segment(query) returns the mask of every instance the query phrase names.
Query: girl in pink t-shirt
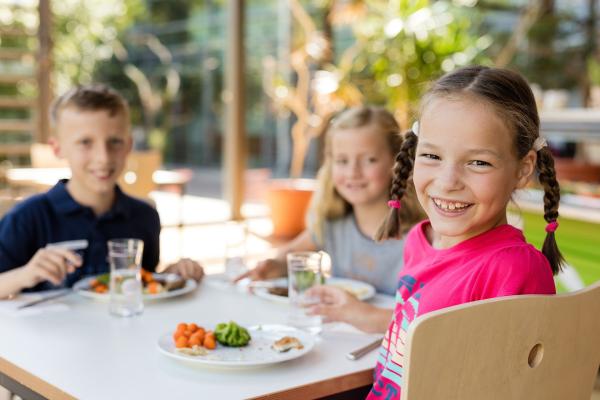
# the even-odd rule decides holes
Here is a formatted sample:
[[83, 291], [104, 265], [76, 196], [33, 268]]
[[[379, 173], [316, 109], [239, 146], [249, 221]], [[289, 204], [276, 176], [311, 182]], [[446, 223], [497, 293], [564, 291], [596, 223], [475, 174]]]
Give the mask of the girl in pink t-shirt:
[[[430, 219], [415, 226], [407, 235], [404, 256], [405, 265], [397, 286], [395, 311], [378, 356], [374, 384], [367, 399], [399, 399], [402, 385], [405, 345], [408, 329], [415, 318], [428, 312], [463, 303], [495, 297], [522, 294], [555, 294], [553, 274], [560, 270], [563, 260], [555, 242], [554, 232], [558, 226], [559, 185], [556, 180], [553, 159], [544, 139], [539, 136], [539, 118], [532, 90], [520, 74], [503, 69], [476, 66], [459, 69], [440, 78], [423, 98], [420, 119], [406, 135], [401, 150], [397, 155], [390, 201], [391, 212], [378, 234], [378, 239], [397, 238], [401, 234], [399, 214], [402, 199], [411, 178], [414, 183], [418, 199]], [[544, 218], [548, 223], [542, 253], [526, 242], [521, 231], [507, 224], [506, 209], [513, 191], [524, 187], [536, 171], [544, 190]]]

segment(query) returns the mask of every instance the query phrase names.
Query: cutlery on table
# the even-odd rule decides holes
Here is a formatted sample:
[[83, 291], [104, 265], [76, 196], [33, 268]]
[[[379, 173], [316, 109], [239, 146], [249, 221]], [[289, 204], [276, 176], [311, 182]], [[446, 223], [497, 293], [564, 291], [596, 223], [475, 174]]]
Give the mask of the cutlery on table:
[[287, 287], [287, 284], [283, 286], [280, 282], [279, 284], [275, 282], [267, 281], [251, 281], [248, 285], [249, 288], [265, 288], [269, 289], [270, 288], [283, 287]]
[[67, 289], [44, 297], [43, 298], [34, 300], [23, 304], [17, 307], [17, 309], [22, 309], [37, 305], [38, 304], [51, 300], [61, 297], [65, 296], [73, 292], [71, 289]]
[[357, 360], [368, 353], [369, 352], [377, 348], [381, 345], [382, 339], [380, 336], [379, 338], [378, 338], [372, 342], [358, 349], [351, 352], [346, 355], [349, 359], [353, 360]]

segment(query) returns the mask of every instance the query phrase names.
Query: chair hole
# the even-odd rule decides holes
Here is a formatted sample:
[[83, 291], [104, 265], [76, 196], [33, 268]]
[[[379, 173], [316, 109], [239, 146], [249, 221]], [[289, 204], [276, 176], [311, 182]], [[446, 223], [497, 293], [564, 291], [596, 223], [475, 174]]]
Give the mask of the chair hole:
[[536, 367], [541, 363], [543, 356], [544, 351], [541, 343], [536, 343], [530, 351], [529, 353], [528, 360], [528, 364], [531, 368], [535, 368]]

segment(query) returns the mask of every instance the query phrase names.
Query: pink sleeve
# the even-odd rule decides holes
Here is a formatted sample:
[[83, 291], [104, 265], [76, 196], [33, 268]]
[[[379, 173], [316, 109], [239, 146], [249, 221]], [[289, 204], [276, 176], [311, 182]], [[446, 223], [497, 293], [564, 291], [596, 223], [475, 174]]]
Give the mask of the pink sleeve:
[[487, 263], [481, 267], [472, 292], [472, 300], [476, 300], [522, 294], [555, 294], [555, 288], [552, 273], [548, 262], [542, 253], [530, 246], [521, 246], [503, 249], [490, 256]]

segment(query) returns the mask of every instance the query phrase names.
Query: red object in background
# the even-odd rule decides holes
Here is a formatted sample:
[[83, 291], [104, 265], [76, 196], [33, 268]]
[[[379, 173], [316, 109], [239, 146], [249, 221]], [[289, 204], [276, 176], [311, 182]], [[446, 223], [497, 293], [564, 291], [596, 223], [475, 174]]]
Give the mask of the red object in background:
[[310, 179], [277, 179], [270, 182], [267, 195], [267, 202], [271, 210], [271, 217], [273, 225], [273, 236], [280, 238], [292, 238], [299, 234], [306, 228], [305, 219], [307, 209], [315, 187], [315, 181]]
[[600, 183], [600, 165], [592, 164], [574, 160], [575, 159], [563, 158], [555, 158], [555, 167], [557, 178], [559, 183], [564, 180], [573, 181], [578, 181], [592, 183]]

